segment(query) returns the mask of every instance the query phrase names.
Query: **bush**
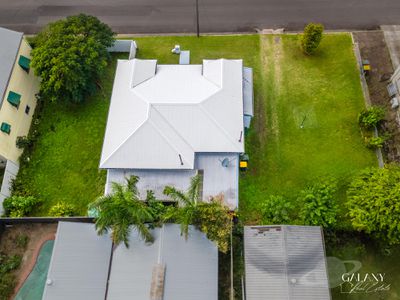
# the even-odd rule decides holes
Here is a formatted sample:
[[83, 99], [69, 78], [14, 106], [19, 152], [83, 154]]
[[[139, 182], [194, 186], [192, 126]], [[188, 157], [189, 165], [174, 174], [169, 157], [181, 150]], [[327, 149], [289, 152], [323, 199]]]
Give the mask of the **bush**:
[[8, 256], [0, 253], [0, 300], [8, 300], [13, 291], [16, 284], [16, 277], [11, 272], [16, 269], [18, 269], [22, 261], [22, 257], [18, 255]]
[[390, 244], [400, 244], [400, 184], [400, 167], [396, 165], [389, 165], [384, 168], [371, 168], [364, 170], [357, 176], [353, 180], [348, 189], [348, 197], [346, 205], [349, 210], [349, 215], [354, 229], [371, 234]]
[[20, 234], [22, 235], [18, 235], [15, 240], [16, 245], [20, 248], [25, 249], [26, 249], [27, 246], [29, 241], [29, 237], [26, 235]]
[[154, 196], [154, 192], [149, 190], [148, 192], [147, 190], [146, 202], [148, 207], [149, 207], [151, 215], [152, 215], [153, 223], [157, 226], [162, 224], [162, 218], [163, 216], [166, 212], [168, 207], [162, 203], [163, 202], [157, 200]]
[[10, 197], [5, 199], [3, 203], [3, 206], [5, 211], [5, 215], [11, 217], [22, 217], [26, 216], [30, 214], [34, 208], [42, 203], [42, 201], [31, 196], [12, 196]]
[[263, 217], [263, 224], [288, 224], [293, 222], [293, 218], [292, 215], [295, 208], [294, 204], [292, 202], [285, 199], [281, 196], [270, 195], [265, 202], [261, 205], [261, 210]]
[[389, 136], [387, 135], [381, 135], [383, 136], [373, 137], [366, 139], [366, 143], [368, 148], [382, 148], [385, 142], [388, 140]]
[[332, 228], [336, 225], [339, 208], [337, 204], [336, 205], [337, 183], [332, 179], [325, 179], [309, 187], [301, 193], [299, 200], [303, 206], [300, 212], [300, 216], [304, 225], [311, 225], [322, 226], [325, 228]]
[[382, 121], [383, 121], [385, 116], [385, 112], [384, 108], [377, 106], [373, 106], [371, 107], [363, 110], [359, 115], [358, 119], [360, 126], [365, 127], [363, 128], [371, 129], [376, 126]]
[[50, 216], [55, 217], [68, 217], [76, 215], [76, 209], [74, 205], [67, 203], [61, 202], [59, 202], [56, 204], [50, 209], [49, 214]]
[[16, 140], [16, 147], [23, 150], [32, 146], [33, 145], [33, 141], [29, 138], [25, 136], [18, 136]]
[[310, 23], [304, 28], [304, 33], [301, 37], [301, 45], [302, 49], [305, 54], [310, 55], [314, 53], [318, 47], [321, 41], [323, 36], [324, 26], [321, 24]]

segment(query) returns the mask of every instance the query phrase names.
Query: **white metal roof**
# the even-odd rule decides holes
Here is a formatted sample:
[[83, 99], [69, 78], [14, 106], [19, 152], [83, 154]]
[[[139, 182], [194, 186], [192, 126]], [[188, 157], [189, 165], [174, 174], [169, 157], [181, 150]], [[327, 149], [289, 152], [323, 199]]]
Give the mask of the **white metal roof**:
[[243, 124], [242, 60], [204, 60], [202, 65], [157, 65], [156, 60], [142, 60], [135, 59], [118, 61], [101, 159], [100, 168], [150, 169], [194, 169], [195, 152], [223, 152], [238, 153], [244, 151]]
[[202, 233], [190, 225], [188, 241], [180, 233], [180, 225], [174, 224], [166, 224], [161, 228], [157, 228], [151, 231], [155, 239], [153, 244], [145, 244], [136, 231], [132, 231], [130, 238], [130, 248], [120, 245], [114, 250], [107, 297], [108, 300], [124, 300], [128, 299], [145, 300], [150, 299], [150, 293], [153, 267], [159, 264], [165, 266], [165, 272], [163, 300], [217, 300], [218, 296], [218, 251], [216, 246]]
[[17, 56], [22, 38], [23, 33], [18, 32], [6, 29], [0, 27], [0, 108], [1, 106], [11, 73]]
[[46, 284], [42, 300], [95, 300], [104, 299], [105, 295], [110, 260], [112, 247], [111, 239], [108, 235], [98, 236], [95, 229], [94, 224], [66, 222], [59, 222], [54, 247], [47, 278], [53, 282], [50, 286]]
[[330, 295], [324, 246], [321, 228], [316, 226], [300, 226], [273, 225], [269, 226], [245, 226], [244, 231], [245, 266], [246, 300], [262, 300], [266, 299], [283, 300], [327, 300], [331, 299]]

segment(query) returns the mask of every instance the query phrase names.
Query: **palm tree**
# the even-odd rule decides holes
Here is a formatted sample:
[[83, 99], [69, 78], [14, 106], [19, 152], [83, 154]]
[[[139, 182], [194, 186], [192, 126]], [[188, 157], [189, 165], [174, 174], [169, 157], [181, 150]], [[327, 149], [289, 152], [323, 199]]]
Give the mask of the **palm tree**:
[[98, 198], [97, 200], [89, 205], [89, 209], [96, 210], [97, 214], [95, 221], [96, 230], [100, 236], [110, 231], [111, 231], [111, 237], [115, 247], [122, 242], [129, 248], [129, 236], [132, 229], [135, 228], [143, 239], [147, 242], [153, 242], [154, 239], [145, 223], [152, 221], [152, 215], [147, 205], [139, 199], [138, 192], [136, 185], [139, 179], [137, 176], [132, 176], [126, 179], [126, 185], [119, 184], [114, 182], [112, 184], [112, 193]]
[[170, 207], [164, 215], [164, 221], [172, 221], [180, 224], [181, 228], [181, 234], [188, 238], [189, 225], [194, 225], [198, 229], [207, 235], [208, 238], [216, 243], [220, 251], [226, 253], [228, 250], [230, 236], [232, 228], [232, 216], [230, 213], [229, 209], [223, 202], [223, 195], [214, 196], [209, 202], [200, 202], [200, 189], [201, 177], [197, 175], [192, 178], [188, 191], [184, 192], [180, 191], [175, 188], [170, 186], [166, 186], [163, 192], [173, 200], [177, 201], [179, 207]]
[[178, 203], [178, 208], [170, 207], [172, 208], [168, 209], [163, 219], [166, 221], [174, 220], [173, 221], [180, 224], [181, 228], [181, 232], [187, 240], [189, 228], [189, 225], [194, 224], [197, 212], [198, 204], [200, 200], [200, 189], [201, 177], [197, 175], [193, 177], [192, 176], [190, 185], [188, 191], [185, 193], [176, 189], [175, 187], [169, 186], [164, 187], [164, 194], [170, 197], [170, 198]]

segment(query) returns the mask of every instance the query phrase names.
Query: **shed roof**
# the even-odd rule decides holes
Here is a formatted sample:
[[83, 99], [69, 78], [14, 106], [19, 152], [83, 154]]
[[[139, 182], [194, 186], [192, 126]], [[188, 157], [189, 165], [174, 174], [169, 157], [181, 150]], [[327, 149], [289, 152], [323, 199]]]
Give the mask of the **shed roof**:
[[217, 60], [204, 60], [202, 65], [157, 65], [156, 60], [143, 60], [134, 59], [118, 61], [107, 125], [100, 164], [100, 168], [153, 169], [194, 169], [195, 152], [229, 152], [236, 153], [244, 151], [243, 127], [242, 61], [221, 59]]
[[52, 280], [52, 285], [46, 285], [42, 300], [95, 300], [104, 299], [105, 295], [112, 245], [111, 240], [108, 235], [98, 236], [95, 230], [94, 224], [65, 222], [59, 222], [54, 247], [47, 278]]
[[326, 300], [331, 299], [329, 290], [324, 246], [321, 228], [314, 226], [246, 226], [244, 232], [245, 260], [246, 294], [246, 300], [262, 300], [266, 299], [283, 300]]
[[0, 108], [4, 98], [4, 94], [7, 88], [8, 82], [11, 75], [12, 71], [19, 49], [23, 34], [23, 33], [18, 32], [6, 29], [0, 27]]
[[167, 224], [161, 228], [157, 228], [152, 231], [155, 241], [150, 245], [145, 244], [136, 231], [132, 232], [130, 236], [131, 248], [127, 248], [123, 245], [118, 246], [114, 251], [107, 300], [124, 300], [128, 299], [149, 300], [152, 281], [153, 268], [160, 265], [165, 266], [165, 273], [163, 295], [162, 300], [217, 300], [218, 294], [218, 252], [216, 246], [202, 233], [191, 226], [188, 240], [180, 235], [180, 226], [176, 224]]

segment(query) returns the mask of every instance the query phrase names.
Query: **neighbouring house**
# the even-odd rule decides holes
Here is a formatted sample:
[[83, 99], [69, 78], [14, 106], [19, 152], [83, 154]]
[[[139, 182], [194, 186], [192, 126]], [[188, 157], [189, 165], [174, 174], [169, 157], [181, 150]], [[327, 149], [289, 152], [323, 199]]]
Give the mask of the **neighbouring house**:
[[36, 95], [39, 90], [39, 79], [35, 76], [33, 71], [30, 67], [30, 55], [31, 47], [23, 36], [23, 33], [12, 31], [4, 28], [0, 28], [0, 177], [2, 185], [0, 196], [0, 214], [2, 209], [2, 201], [9, 196], [9, 182], [15, 176], [18, 171], [18, 159], [22, 151], [16, 147], [16, 140], [18, 136], [25, 136], [28, 134], [36, 104]]
[[246, 300], [262, 300], [266, 299], [283, 300], [327, 300], [331, 299], [328, 280], [325, 250], [322, 229], [317, 226], [302, 226], [275, 225], [271, 226], [245, 226], [244, 231], [245, 266], [245, 288]]
[[103, 299], [114, 300], [123, 299], [152, 300], [205, 300], [218, 300], [218, 251], [216, 246], [202, 233], [191, 225], [190, 234], [187, 240], [180, 234], [180, 226], [176, 224], [167, 224], [160, 228], [151, 229], [151, 233], [155, 239], [153, 244], [147, 244], [139, 237], [137, 232], [133, 230], [130, 235], [130, 248], [120, 245], [113, 249], [109, 235], [98, 236], [93, 223], [59, 222], [43, 296], [43, 300], [96, 300]]
[[244, 152], [245, 127], [250, 126], [250, 120], [253, 114], [252, 70], [244, 67], [242, 60], [230, 60], [224, 59], [206, 60], [200, 65], [159, 65], [156, 60], [131, 59], [118, 61], [101, 158], [100, 169], [107, 169], [107, 181], [104, 193], [111, 193], [111, 182], [124, 182], [125, 178], [134, 175], [139, 176], [138, 190], [142, 199], [146, 197], [147, 190], [153, 190], [158, 200], [168, 200], [163, 193], [164, 186], [171, 185], [185, 191], [189, 186], [191, 177], [199, 174], [202, 178], [201, 197], [205, 201], [217, 196], [223, 199], [232, 210], [238, 207], [239, 155]]

